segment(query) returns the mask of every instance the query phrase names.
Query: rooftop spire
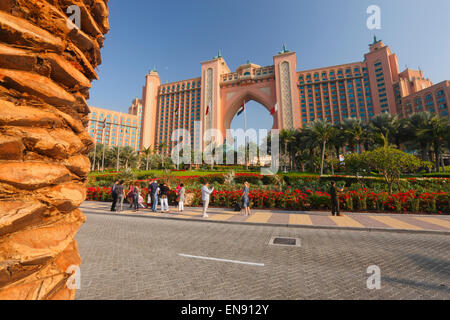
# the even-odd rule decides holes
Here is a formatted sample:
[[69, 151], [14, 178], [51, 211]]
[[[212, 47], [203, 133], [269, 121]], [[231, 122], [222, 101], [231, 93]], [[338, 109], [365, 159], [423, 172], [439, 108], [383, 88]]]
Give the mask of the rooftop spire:
[[218, 55], [213, 58], [216, 59], [222, 58], [221, 50], [219, 49], [217, 54]]
[[156, 63], [150, 71], [151, 72], [157, 72]]
[[375, 34], [374, 36], [374, 40], [373, 44], [375, 44], [381, 41], [381, 40], [382, 39], [378, 40]]
[[279, 53], [281, 54], [289, 52], [289, 49], [288, 51], [285, 45], [286, 44], [283, 44], [282, 49]]

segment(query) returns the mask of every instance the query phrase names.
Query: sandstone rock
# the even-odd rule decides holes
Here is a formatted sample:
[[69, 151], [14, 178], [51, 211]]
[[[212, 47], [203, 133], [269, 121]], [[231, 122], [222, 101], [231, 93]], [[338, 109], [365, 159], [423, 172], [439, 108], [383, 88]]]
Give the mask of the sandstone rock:
[[[98, 78], [95, 69], [101, 61], [100, 52], [104, 37], [109, 28], [107, 0], [0, 0], [0, 299], [73, 299], [76, 291], [67, 288], [68, 267], [82, 263], [73, 237], [86, 218], [77, 208], [85, 198], [85, 185], [90, 165], [87, 154], [93, 148], [93, 142], [86, 129], [89, 109], [86, 100], [89, 95], [90, 81]], [[82, 23], [80, 31], [68, 22], [67, 5], [77, 4], [81, 9]]]
[[18, 230], [26, 226], [32, 225], [37, 222], [39, 222], [42, 218], [43, 213], [46, 211], [46, 206], [40, 202], [32, 199], [29, 201], [4, 201], [0, 200], [0, 236], [13, 232], [14, 230]]
[[21, 160], [23, 156], [23, 152], [24, 148], [22, 141], [19, 137], [10, 136], [2, 135], [4, 136], [0, 136], [0, 160]]
[[83, 155], [77, 155], [72, 157], [71, 157], [64, 162], [65, 166], [72, 172], [78, 176], [82, 178], [87, 178], [88, 175], [90, 171], [90, 161], [88, 157]]
[[0, 163], [0, 182], [6, 183], [16, 187], [28, 190], [34, 190], [45, 187], [62, 183], [69, 181], [70, 173], [65, 166], [55, 164], [26, 162], [25, 163], [19, 162], [8, 162], [4, 163]]

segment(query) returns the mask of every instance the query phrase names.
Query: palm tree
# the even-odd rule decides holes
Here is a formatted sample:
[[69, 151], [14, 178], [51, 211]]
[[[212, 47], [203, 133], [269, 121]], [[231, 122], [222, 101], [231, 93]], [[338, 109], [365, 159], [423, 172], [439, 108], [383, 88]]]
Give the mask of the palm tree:
[[150, 145], [149, 147], [146, 148], [144, 147], [141, 152], [143, 152], [141, 153], [145, 156], [146, 162], [146, 171], [150, 170], [149, 169], [149, 158], [151, 155], [153, 150]]
[[401, 122], [396, 115], [393, 116], [387, 113], [382, 113], [373, 117], [370, 122], [369, 126], [369, 130], [374, 140], [376, 139], [381, 146], [384, 142], [379, 139], [381, 133], [384, 136], [389, 138], [389, 142], [394, 144], [399, 148], [401, 143], [403, 133], [401, 129]]
[[426, 136], [417, 134], [420, 132], [429, 127], [433, 114], [429, 112], [422, 112], [413, 114], [406, 120], [408, 120], [405, 127], [405, 132], [409, 139], [406, 144], [407, 149], [417, 149], [420, 155], [422, 161], [428, 161], [430, 160], [428, 156], [431, 146], [430, 140]]
[[92, 166], [91, 170], [94, 171], [95, 169], [95, 167], [99, 167], [102, 159], [102, 154], [103, 144], [97, 143], [95, 149], [90, 152], [88, 156], [92, 164]]
[[352, 118], [348, 118], [343, 120], [342, 126], [348, 145], [353, 152], [355, 152], [355, 146], [356, 148], [356, 152], [361, 153], [361, 145], [364, 141], [365, 133], [364, 127], [360, 119]]
[[[446, 139], [449, 135], [450, 126], [447, 119], [436, 115], [431, 118], [428, 124], [425, 128], [418, 131], [419, 137], [429, 140], [432, 144], [435, 158], [436, 172], [440, 172], [440, 166], [443, 161], [442, 154], [442, 150], [446, 143], [447, 143]], [[443, 172], [445, 172], [445, 166], [443, 166]]]
[[319, 119], [314, 121], [307, 124], [306, 130], [309, 131], [311, 136], [315, 138], [315, 140], [319, 142], [322, 146], [321, 164], [320, 175], [323, 175], [324, 163], [326, 147], [328, 141], [332, 138], [334, 129], [332, 125], [327, 121], [321, 120], [323, 119]]
[[159, 144], [157, 148], [161, 157], [162, 167], [163, 169], [165, 164], [164, 162], [165, 154], [164, 155], [165, 150], [167, 147], [167, 146], [166, 142], [163, 142]]
[[121, 149], [121, 158], [125, 163], [124, 162], [125, 169], [129, 168], [129, 166], [132, 167], [135, 165], [136, 165], [138, 158], [137, 154], [130, 146], [126, 146]]
[[[66, 3], [55, 1], [48, 2], [14, 1], [1, 1], [1, 34], [0, 41], [2, 49], [0, 85], [1, 149], [2, 160], [0, 164], [2, 184], [0, 211], [0, 260], [0, 300], [48, 300], [59, 299], [70, 300], [75, 298], [75, 289], [67, 285], [80, 262], [75, 236], [85, 220], [84, 214], [78, 209], [87, 177], [84, 165], [89, 161], [88, 154], [94, 147], [92, 140], [84, 129], [88, 129], [88, 106], [84, 99], [89, 93], [90, 81], [97, 77], [95, 71], [101, 61], [100, 52], [103, 36], [108, 30], [108, 1], [85, 3], [79, 1], [75, 2], [83, 9], [83, 16], [89, 17], [89, 25], [84, 24], [75, 33], [83, 33], [83, 41], [77, 36], [67, 34], [75, 25], [63, 17], [67, 7]], [[16, 50], [20, 47], [30, 61], [38, 61], [41, 66], [28, 65], [16, 59], [17, 65], [5, 63], [4, 52], [11, 52], [10, 57], [19, 56]], [[4, 136], [11, 136], [21, 142], [11, 155], [8, 148], [4, 147]], [[31, 144], [28, 130], [41, 129], [43, 134], [33, 135]], [[72, 159], [66, 169], [62, 167], [62, 159]], [[30, 187], [34, 190], [46, 186], [47, 192], [41, 189], [31, 194]], [[52, 73], [43, 72], [42, 65], [48, 71], [54, 62]], [[53, 125], [48, 126], [43, 123], [58, 123], [56, 133]], [[90, 159], [97, 160], [98, 152], [93, 152]], [[59, 68], [65, 75], [53, 75]], [[26, 74], [16, 69], [26, 70]], [[98, 151], [103, 149], [97, 145]], [[45, 146], [41, 151], [39, 146]]]
[[291, 156], [292, 155], [288, 154], [288, 145], [290, 145], [294, 140], [295, 142], [295, 130], [291, 129], [282, 129], [280, 133], [280, 143], [284, 144], [284, 156], [287, 157], [288, 157], [289, 161], [290, 169], [292, 169], [292, 161]]

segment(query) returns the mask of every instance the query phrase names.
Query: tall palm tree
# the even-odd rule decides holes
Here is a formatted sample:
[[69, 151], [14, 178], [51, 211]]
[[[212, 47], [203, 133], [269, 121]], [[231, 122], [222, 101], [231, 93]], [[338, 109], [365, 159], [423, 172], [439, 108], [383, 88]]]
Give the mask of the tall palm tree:
[[326, 146], [328, 141], [332, 138], [334, 130], [333, 126], [327, 121], [321, 120], [323, 119], [319, 119], [314, 121], [307, 124], [306, 129], [310, 134], [317, 141], [321, 144], [322, 148], [321, 163], [320, 175], [324, 175], [323, 174]]
[[167, 147], [167, 146], [166, 142], [163, 142], [159, 144], [157, 148], [161, 157], [162, 167], [163, 169], [165, 164], [164, 162], [165, 154], [164, 154]]
[[401, 143], [403, 133], [401, 129], [401, 125], [402, 123], [396, 115], [391, 115], [387, 113], [382, 113], [377, 115], [372, 118], [369, 124], [369, 130], [372, 136], [381, 145], [383, 145], [383, 141], [380, 140], [381, 134], [385, 137], [389, 137], [389, 142], [399, 147]]
[[[352, 118], [348, 118], [343, 120], [342, 126], [344, 135], [346, 138], [348, 145], [353, 152], [361, 153], [361, 145], [364, 141], [365, 135], [366, 135], [363, 124], [360, 119]], [[356, 151], [355, 149], [356, 146]]]
[[284, 156], [288, 158], [288, 160], [291, 170], [292, 168], [292, 161], [290, 153], [288, 153], [288, 147], [294, 140], [295, 142], [295, 130], [291, 129], [282, 129], [280, 133], [280, 141], [283, 145], [284, 143]]
[[146, 160], [146, 171], [150, 170], [149, 169], [149, 159], [153, 151], [152, 147], [150, 146], [146, 148], [144, 147], [141, 152], [144, 156]]
[[[435, 160], [436, 172], [440, 171], [441, 162], [443, 162], [442, 153], [443, 148], [447, 142], [446, 139], [449, 135], [450, 126], [448, 120], [448, 119], [434, 115], [431, 119], [428, 125], [423, 129], [419, 130], [418, 135], [423, 138], [431, 141], [433, 148]], [[443, 172], [445, 172], [445, 166], [443, 166]]]
[[430, 160], [428, 156], [431, 147], [431, 143], [426, 135], [419, 135], [419, 131], [420, 132], [429, 127], [433, 114], [429, 112], [422, 112], [413, 114], [406, 120], [408, 120], [405, 127], [405, 132], [409, 139], [406, 144], [406, 147], [411, 150], [417, 149], [420, 155], [422, 161], [428, 161]]
[[[75, 298], [74, 278], [78, 266], [81, 262], [75, 238], [78, 230], [85, 221], [85, 216], [78, 208], [85, 196], [83, 191], [86, 186], [90, 166], [85, 166], [89, 161], [88, 154], [94, 147], [92, 138], [88, 138], [88, 105], [84, 99], [89, 94], [90, 80], [97, 78], [96, 71], [101, 61], [100, 49], [103, 45], [103, 34], [108, 33], [108, 1], [73, 2], [83, 14], [82, 24], [75, 32], [75, 24], [65, 14], [68, 4], [64, 1], [8, 1], [0, 0], [1, 14], [0, 40], [1, 48], [0, 77], [1, 159], [0, 164], [1, 188], [0, 217], [0, 300], [70, 300]], [[4, 148], [4, 136], [20, 141], [15, 148]], [[28, 61], [36, 61], [40, 65], [34, 65], [19, 58], [26, 55]], [[40, 130], [30, 140], [30, 130]], [[92, 160], [98, 157], [95, 151]]]
[[96, 148], [90, 152], [88, 156], [92, 164], [92, 168], [91, 169], [92, 171], [96, 170], [96, 167], [99, 167], [102, 159], [102, 154], [103, 144], [97, 143], [96, 146]]
[[138, 158], [137, 154], [130, 146], [126, 146], [121, 149], [121, 159], [124, 163], [125, 169], [127, 169], [136, 165]]

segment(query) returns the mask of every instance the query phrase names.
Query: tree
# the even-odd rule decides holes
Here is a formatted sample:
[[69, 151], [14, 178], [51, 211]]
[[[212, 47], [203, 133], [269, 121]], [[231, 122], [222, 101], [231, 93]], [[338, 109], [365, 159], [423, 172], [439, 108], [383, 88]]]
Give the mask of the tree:
[[403, 133], [401, 123], [396, 115], [393, 116], [388, 113], [381, 113], [371, 118], [368, 129], [374, 141], [379, 143], [381, 146], [384, 142], [380, 140], [380, 134], [384, 135], [385, 137], [389, 137], [389, 142], [399, 147], [402, 141]]
[[[345, 136], [347, 143], [350, 149], [355, 152], [361, 153], [361, 144], [365, 141], [366, 133], [364, 127], [360, 119], [352, 118], [346, 118], [343, 122], [342, 127], [343, 131], [343, 135]], [[355, 149], [356, 146], [356, 151]]]
[[149, 147], [145, 148], [145, 146], [142, 150], [142, 153], [144, 156], [146, 160], [146, 171], [150, 170], [149, 169], [149, 159], [153, 151], [153, 150], [150, 145]]
[[330, 140], [333, 135], [334, 130], [333, 126], [329, 122], [319, 119], [307, 124], [306, 129], [315, 140], [319, 142], [322, 146], [321, 164], [320, 175], [323, 175], [324, 163], [326, 147], [327, 142]]
[[[89, 107], [85, 99], [89, 96], [90, 81], [97, 77], [96, 71], [101, 60], [100, 49], [103, 45], [104, 34], [108, 32], [108, 1], [85, 2], [74, 1], [89, 22], [83, 21], [78, 31], [66, 15], [68, 4], [63, 1], [8, 1], [0, 0], [1, 13], [0, 112], [1, 123], [0, 174], [1, 178], [0, 229], [0, 300], [32, 300], [75, 299], [75, 282], [70, 281], [80, 262], [75, 236], [79, 227], [85, 222], [85, 216], [78, 208], [85, 196], [84, 191], [89, 169], [88, 153], [94, 148], [88, 127], [88, 117]], [[92, 138], [98, 139], [95, 132]], [[98, 156], [94, 153], [92, 159]]]
[[126, 169], [130, 167], [133, 168], [133, 167], [136, 168], [137, 167], [138, 157], [137, 153], [133, 150], [133, 148], [129, 146], [126, 146], [121, 149], [120, 154], [121, 159], [124, 163], [125, 170]]
[[428, 139], [432, 143], [433, 149], [435, 156], [435, 164], [436, 172], [440, 171], [441, 162], [442, 162], [443, 172], [445, 172], [445, 167], [443, 164], [442, 150], [446, 143], [447, 143], [446, 139], [448, 138], [450, 129], [448, 119], [434, 115], [430, 120], [426, 126], [422, 129], [418, 131], [418, 136], [423, 139]]
[[409, 138], [406, 144], [406, 147], [411, 150], [418, 150], [422, 161], [430, 161], [429, 156], [429, 152], [431, 148], [431, 143], [427, 134], [420, 134], [420, 132], [424, 133], [429, 128], [433, 114], [429, 112], [422, 112], [413, 114], [409, 117], [405, 127], [406, 134]]
[[280, 133], [280, 143], [285, 145], [284, 146], [284, 157], [287, 158], [289, 163], [290, 169], [292, 169], [292, 161], [291, 152], [288, 152], [288, 147], [291, 147], [292, 142], [296, 141], [295, 140], [295, 130], [291, 129], [282, 129]]
[[158, 145], [157, 150], [160, 152], [158, 152], [161, 157], [162, 168], [165, 168], [164, 157], [165, 159], [165, 149], [167, 148], [167, 144], [164, 142], [163, 142]]
[[424, 164], [416, 157], [389, 146], [384, 147], [378, 148], [372, 151], [368, 151], [362, 154], [359, 164], [361, 167], [365, 167], [369, 170], [377, 171], [383, 176], [387, 184], [388, 184], [389, 192], [392, 193], [394, 189], [392, 187], [394, 183], [398, 184], [402, 173], [414, 172]]

